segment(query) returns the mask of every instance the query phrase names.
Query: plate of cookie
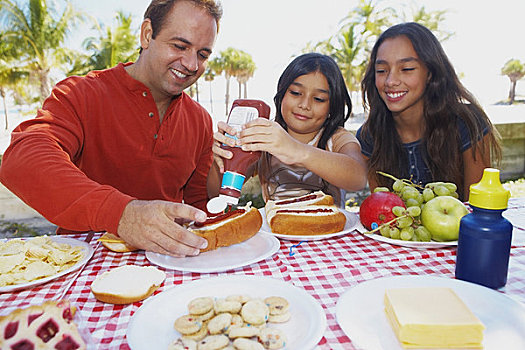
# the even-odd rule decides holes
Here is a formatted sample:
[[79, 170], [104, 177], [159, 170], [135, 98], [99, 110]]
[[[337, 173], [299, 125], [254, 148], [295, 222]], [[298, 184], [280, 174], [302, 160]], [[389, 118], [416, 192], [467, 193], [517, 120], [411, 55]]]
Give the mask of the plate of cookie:
[[259, 209], [263, 218], [263, 222], [260, 231], [274, 236], [285, 240], [296, 241], [308, 241], [321, 240], [339, 236], [345, 235], [351, 232], [357, 228], [359, 224], [359, 218], [356, 213], [352, 213], [347, 211], [343, 209], [338, 209], [346, 216], [346, 222], [344, 227], [342, 231], [337, 232], [328, 234], [312, 235], [292, 235], [280, 234], [272, 232], [270, 227], [266, 219], [265, 208]]
[[280, 241], [271, 235], [259, 232], [254, 236], [247, 240], [241, 243], [226, 247], [222, 247], [215, 250], [208, 251], [192, 257], [188, 257], [178, 258], [167, 255], [146, 251], [146, 258], [152, 263], [165, 268], [182, 271], [204, 273], [221, 272], [252, 264], [270, 257], [278, 251], [280, 247]]
[[203, 344], [217, 344], [217, 348], [223, 348], [229, 345], [239, 349], [249, 345], [256, 349], [313, 349], [321, 339], [327, 326], [326, 317], [321, 306], [313, 297], [303, 290], [283, 281], [268, 277], [240, 275], [227, 275], [197, 280], [170, 288], [148, 299], [134, 314], [129, 323], [126, 335], [131, 350], [178, 348], [174, 344], [189, 347], [207, 348]]

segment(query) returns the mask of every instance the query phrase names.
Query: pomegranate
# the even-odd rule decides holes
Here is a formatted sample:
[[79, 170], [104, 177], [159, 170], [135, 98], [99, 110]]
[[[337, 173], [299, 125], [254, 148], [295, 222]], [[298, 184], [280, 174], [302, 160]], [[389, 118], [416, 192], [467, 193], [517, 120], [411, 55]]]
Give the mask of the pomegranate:
[[391, 192], [381, 191], [370, 194], [361, 204], [359, 213], [361, 222], [368, 230], [372, 230], [372, 224], [375, 223], [380, 225], [395, 218], [395, 216], [392, 212], [392, 207], [399, 206], [406, 207], [402, 199], [396, 194]]

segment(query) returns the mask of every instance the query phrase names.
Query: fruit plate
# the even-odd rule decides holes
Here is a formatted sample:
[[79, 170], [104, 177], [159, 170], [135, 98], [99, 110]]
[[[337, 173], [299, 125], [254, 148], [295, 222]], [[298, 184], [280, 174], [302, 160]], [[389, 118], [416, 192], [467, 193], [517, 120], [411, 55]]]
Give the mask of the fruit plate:
[[263, 217], [263, 222], [260, 231], [274, 236], [285, 240], [296, 241], [308, 241], [321, 240], [339, 236], [345, 235], [355, 230], [360, 224], [358, 214], [349, 212], [343, 209], [338, 209], [345, 215], [346, 219], [345, 225], [342, 231], [337, 232], [329, 234], [317, 235], [289, 235], [274, 233], [271, 230], [266, 220], [265, 208], [258, 209]]
[[411, 275], [379, 278], [362, 282], [343, 293], [337, 302], [336, 309], [336, 319], [341, 328], [350, 339], [356, 348], [375, 350], [403, 350], [386, 317], [384, 309], [384, 293], [387, 288], [420, 287], [445, 287], [453, 289], [458, 296], [481, 321], [485, 326], [483, 346], [485, 350], [497, 350], [502, 349], [509, 350], [525, 349], [525, 307], [520, 303], [500, 292], [475, 284], [455, 279], [427, 276], [415, 276]]
[[202, 296], [208, 296], [221, 298], [234, 294], [240, 294], [262, 298], [275, 295], [283, 297], [289, 301], [291, 317], [288, 322], [277, 324], [269, 324], [268, 327], [275, 327], [280, 329], [287, 335], [287, 341], [284, 350], [290, 350], [299, 349], [304, 350], [313, 349], [321, 339], [325, 331], [327, 324], [326, 317], [321, 306], [312, 296], [302, 289], [295, 286], [291, 283], [269, 277], [241, 275], [225, 275], [216, 277], [206, 278], [179, 285], [168, 289], [148, 299], [133, 315], [129, 323], [126, 335], [131, 350], [167, 349], [170, 343], [181, 336], [172, 326], [177, 318], [188, 313], [187, 305], [192, 299]]
[[458, 241], [439, 242], [437, 241], [422, 242], [414, 241], [406, 241], [389, 238], [385, 237], [378, 233], [364, 233], [368, 231], [360, 222], [357, 228], [357, 231], [366, 237], [377, 241], [391, 244], [401, 246], [418, 249], [428, 249], [441, 248], [454, 247], [458, 245]]

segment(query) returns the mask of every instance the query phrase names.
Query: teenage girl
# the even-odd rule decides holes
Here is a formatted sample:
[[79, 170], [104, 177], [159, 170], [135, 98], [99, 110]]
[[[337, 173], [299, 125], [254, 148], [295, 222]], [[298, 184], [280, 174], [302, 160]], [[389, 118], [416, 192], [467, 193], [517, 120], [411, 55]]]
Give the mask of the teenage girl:
[[[264, 200], [289, 198], [320, 190], [333, 196], [337, 206], [344, 206], [344, 191], [358, 191], [366, 185], [366, 164], [360, 154], [360, 144], [352, 133], [343, 127], [351, 113], [352, 104], [341, 72], [335, 61], [328, 56], [316, 53], [308, 53], [295, 58], [283, 72], [278, 82], [277, 92], [274, 98], [276, 109], [275, 121], [259, 118], [246, 124], [239, 136], [237, 143], [246, 151], [264, 151], [257, 165]], [[224, 136], [225, 132], [232, 134], [236, 131], [223, 122], [218, 122], [218, 130], [214, 135], [214, 162], [208, 178], [208, 192], [211, 197], [218, 195], [220, 173], [224, 173], [223, 158], [230, 158], [232, 153], [220, 148], [221, 142], [235, 147], [235, 139]]]
[[362, 84], [364, 105], [369, 112], [368, 118], [356, 134], [361, 143], [363, 155], [368, 164], [368, 180], [371, 191], [378, 186], [391, 186], [391, 180], [375, 172], [382, 171], [400, 178], [405, 178], [422, 185], [435, 181], [454, 182], [457, 186], [460, 199], [467, 200], [470, 185], [479, 181], [485, 168], [491, 166], [491, 152], [498, 162], [501, 157], [501, 149], [498, 142], [499, 135], [483, 110], [471, 93], [462, 85], [437, 38], [425, 27], [416, 23], [403, 23], [391, 27], [381, 34], [372, 50], [370, 60]]

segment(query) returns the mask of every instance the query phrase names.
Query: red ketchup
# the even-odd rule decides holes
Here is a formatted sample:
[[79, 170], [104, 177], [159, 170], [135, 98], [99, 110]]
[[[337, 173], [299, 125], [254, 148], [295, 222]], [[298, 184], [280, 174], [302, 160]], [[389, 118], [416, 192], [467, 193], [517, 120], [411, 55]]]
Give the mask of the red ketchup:
[[[218, 197], [212, 198], [208, 203], [207, 208], [210, 213], [217, 213], [223, 211], [227, 206], [236, 205], [241, 194], [241, 190], [245, 180], [245, 176], [248, 168], [260, 158], [261, 152], [257, 151], [243, 151], [240, 146], [232, 147], [223, 144], [221, 147], [232, 152], [234, 156], [230, 159], [224, 159], [224, 167], [225, 171], [222, 178], [222, 182]], [[234, 101], [228, 117], [227, 123], [239, 132], [242, 130], [242, 126], [248, 122], [257, 118], [269, 118], [270, 108], [266, 103], [260, 100], [238, 99]], [[235, 136], [226, 134], [227, 137], [238, 138]]]

